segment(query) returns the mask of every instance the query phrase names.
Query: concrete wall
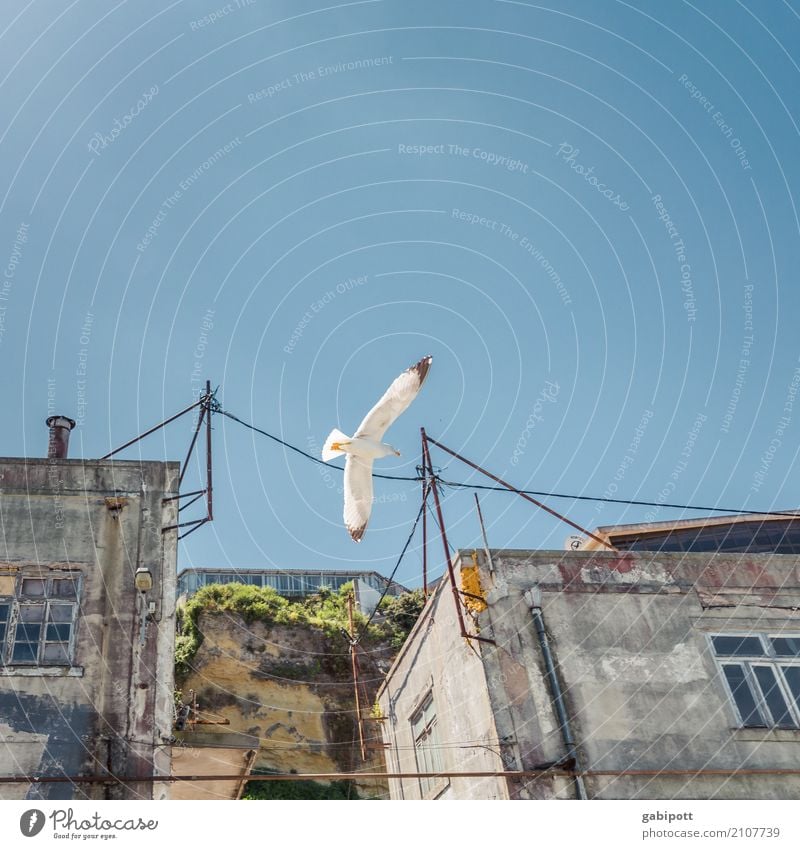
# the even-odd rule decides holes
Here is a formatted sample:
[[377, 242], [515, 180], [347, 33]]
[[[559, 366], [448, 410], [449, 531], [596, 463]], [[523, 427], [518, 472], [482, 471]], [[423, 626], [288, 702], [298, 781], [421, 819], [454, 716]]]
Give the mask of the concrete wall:
[[[0, 578], [6, 577], [5, 588], [21, 572], [27, 576], [80, 575], [81, 588], [72, 667], [29, 667], [15, 666], [0, 668], [0, 775], [80, 776], [112, 773], [136, 778], [169, 772], [169, 751], [164, 742], [172, 730], [175, 610], [176, 532], [161, 530], [175, 521], [177, 502], [162, 503], [163, 498], [177, 493], [178, 463], [94, 461], [2, 458], [0, 462], [0, 515], [3, 543], [0, 553]], [[166, 786], [134, 781], [123, 788], [63, 783], [0, 785], [1, 798], [158, 798], [166, 794]], [[139, 566], [150, 569], [155, 584], [146, 601], [155, 603], [153, 619], [146, 627], [144, 644], [139, 643], [143, 600], [134, 587], [134, 575]]]
[[[800, 557], [776, 555], [627, 553], [494, 551], [492, 575], [485, 557], [479, 556], [480, 574], [489, 608], [479, 616], [483, 633], [498, 642], [481, 653], [499, 735], [512, 735], [518, 744], [523, 768], [563, 757], [565, 751], [546, 684], [541, 652], [523, 592], [537, 584], [542, 591], [542, 611], [558, 664], [583, 770], [710, 770], [796, 768], [800, 751], [800, 731], [740, 729], [708, 644], [708, 632], [800, 632]], [[593, 776], [586, 779], [590, 798], [708, 798], [777, 799], [800, 798], [800, 776], [672, 776]], [[575, 795], [571, 783], [564, 779], [539, 779], [527, 783], [519, 795], [542, 799]]]
[[[342, 636], [330, 636], [318, 628], [300, 624], [276, 624], [258, 621], [247, 622], [238, 614], [202, 612], [198, 621], [204, 639], [191, 663], [192, 671], [179, 685], [185, 702], [189, 703], [193, 691], [201, 718], [228, 722], [223, 727], [234, 741], [238, 737], [256, 741], [257, 755], [253, 767], [256, 771], [287, 773], [385, 772], [383, 751], [375, 746], [380, 735], [376, 722], [366, 720], [362, 726], [369, 760], [361, 761], [349, 648]], [[360, 654], [362, 715], [369, 715], [379, 674], [375, 663], [389, 655], [375, 647]], [[387, 789], [385, 781], [366, 779], [355, 782], [360, 796], [386, 797]], [[186, 733], [183, 740], [191, 742], [192, 736]]]
[[[385, 720], [382, 725], [388, 773], [413, 773], [418, 771], [411, 720], [428, 692], [433, 693], [438, 729], [437, 734], [443, 771], [495, 772], [503, 769], [503, 758], [509, 756], [498, 736], [489, 702], [481, 657], [485, 644], [475, 641], [468, 642], [461, 637], [450, 582], [442, 580], [433, 594], [391, 669], [377, 696]], [[424, 796], [419, 778], [392, 779], [389, 783], [392, 799], [448, 798], [467, 799], [496, 799], [509, 798], [505, 780], [494, 778], [454, 778], [441, 778]]]

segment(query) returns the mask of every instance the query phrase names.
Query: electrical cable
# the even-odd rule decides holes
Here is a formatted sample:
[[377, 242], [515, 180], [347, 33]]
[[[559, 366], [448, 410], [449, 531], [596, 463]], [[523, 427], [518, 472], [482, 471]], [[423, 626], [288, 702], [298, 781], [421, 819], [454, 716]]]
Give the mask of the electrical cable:
[[[270, 433], [244, 421], [229, 412], [222, 409], [214, 411], [219, 413], [256, 432], [261, 434], [308, 459], [327, 468], [332, 468], [341, 472], [345, 471], [342, 467], [330, 464], [312, 455], [276, 436]], [[373, 473], [373, 477], [390, 480], [409, 481], [421, 481], [420, 477], [411, 477], [395, 476]]]
[[[640, 506], [662, 507], [684, 510], [692, 510], [740, 515], [786, 516], [800, 516], [797, 510], [768, 511], [704, 506], [583, 495], [531, 490], [517, 490], [522, 494], [541, 497]], [[213, 410], [254, 431], [263, 435], [294, 452], [320, 465], [343, 472], [343, 468], [323, 461], [286, 441], [264, 430], [244, 421], [228, 411], [219, 408]], [[436, 475], [438, 484], [455, 488], [499, 492], [513, 492], [503, 487], [475, 484], [447, 480]], [[389, 475], [373, 473], [373, 477], [388, 480], [415, 482], [420, 482], [425, 479], [420, 475], [414, 477]]]
[[357, 636], [353, 638], [353, 643], [357, 645], [371, 623], [381, 604], [393, 582], [398, 569], [413, 538], [426, 505], [426, 501], [427, 491], [423, 494], [423, 499], [409, 535], [402, 550], [380, 598], [364, 626], [360, 628]]

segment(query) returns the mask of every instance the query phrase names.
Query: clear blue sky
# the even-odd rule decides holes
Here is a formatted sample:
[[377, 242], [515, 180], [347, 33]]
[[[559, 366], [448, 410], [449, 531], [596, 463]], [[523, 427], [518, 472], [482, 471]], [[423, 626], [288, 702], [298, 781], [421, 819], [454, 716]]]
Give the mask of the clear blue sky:
[[[796, 2], [426, 2], [390, 0], [359, 2], [82, 2], [69, 4], [8, 3], [0, 28], [0, 171], [0, 355], [3, 365], [2, 454], [39, 456], [45, 451], [47, 407], [80, 420], [70, 454], [94, 458], [190, 403], [208, 376], [227, 410], [315, 453], [333, 425], [350, 432], [393, 377], [427, 353], [435, 361], [425, 390], [387, 437], [404, 455], [380, 465], [385, 473], [412, 476], [419, 459], [419, 428], [521, 486], [540, 490], [753, 509], [798, 507], [798, 356], [800, 4]], [[352, 543], [341, 525], [340, 478], [219, 417], [215, 419], [216, 521], [182, 543], [179, 564], [391, 569], [418, 509], [419, 484], [378, 481], [372, 523], [361, 546]], [[571, 529], [505, 493], [481, 499], [493, 547], [561, 548]], [[554, 500], [547, 502], [584, 526], [680, 517], [680, 511]], [[480, 540], [471, 492], [447, 492], [444, 509], [452, 544], [467, 548]], [[124, 456], [181, 459], [189, 441], [190, 421], [184, 420]], [[421, 559], [415, 543], [397, 577], [418, 584]], [[436, 451], [433, 459], [451, 480], [478, 480]], [[432, 571], [442, 569], [437, 540]]]

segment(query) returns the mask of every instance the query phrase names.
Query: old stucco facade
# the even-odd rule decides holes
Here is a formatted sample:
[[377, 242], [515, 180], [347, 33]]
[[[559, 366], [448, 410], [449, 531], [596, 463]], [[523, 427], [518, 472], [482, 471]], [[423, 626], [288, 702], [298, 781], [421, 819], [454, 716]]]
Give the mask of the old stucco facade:
[[[431, 696], [440, 771], [534, 770], [569, 758], [530, 603], [541, 612], [575, 746], [577, 766], [588, 798], [800, 799], [800, 776], [785, 771], [798, 770], [800, 739], [798, 704], [792, 708], [794, 721], [763, 721], [764, 728], [744, 721], [721, 668], [740, 664], [737, 657], [720, 658], [710, 638], [715, 635], [756, 636], [765, 646], [779, 638], [786, 657], [740, 662], [787, 670], [785, 682], [798, 681], [800, 657], [790, 656], [800, 643], [785, 640], [800, 635], [800, 557], [782, 555], [543, 552], [491, 551], [491, 564], [485, 553], [460, 552], [455, 574], [476, 563], [487, 607], [466, 622], [490, 642], [467, 641], [460, 635], [450, 586], [443, 581], [390, 672], [378, 698], [387, 719], [383, 729], [392, 771], [413, 772], [420, 770], [421, 701]], [[569, 770], [521, 779], [394, 780], [391, 784], [393, 798], [576, 798], [576, 783]], [[791, 684], [784, 683], [783, 698], [791, 704]]]
[[[178, 463], [0, 458], [0, 509], [3, 547], [0, 551], [0, 610], [4, 612], [0, 693], [0, 775], [68, 778], [113, 775], [126, 779], [123, 784], [26, 782], [0, 785], [1, 798], [163, 798], [167, 786], [147, 779], [170, 772], [168, 741], [173, 725], [173, 663], [175, 620], [176, 531], [163, 531], [175, 522], [177, 501], [164, 500], [177, 494]], [[134, 586], [138, 569], [149, 572], [153, 586], [145, 594]]]
[[[386, 770], [377, 722], [368, 718], [379, 674], [376, 664], [392, 656], [388, 647], [375, 647], [360, 654], [362, 713], [366, 760], [361, 759], [349, 651], [345, 641], [306, 624], [283, 625], [258, 621], [247, 622], [236, 613], [202, 613], [199, 624], [204, 639], [191, 663], [192, 670], [179, 684], [185, 700], [192, 691], [202, 716], [224, 721], [224, 729], [232, 739], [245, 737], [255, 742], [254, 772], [282, 773], [382, 773]], [[386, 782], [380, 779], [355, 780], [356, 790], [362, 797], [377, 798], [388, 796]], [[183, 740], [192, 741], [193, 733], [186, 733]]]

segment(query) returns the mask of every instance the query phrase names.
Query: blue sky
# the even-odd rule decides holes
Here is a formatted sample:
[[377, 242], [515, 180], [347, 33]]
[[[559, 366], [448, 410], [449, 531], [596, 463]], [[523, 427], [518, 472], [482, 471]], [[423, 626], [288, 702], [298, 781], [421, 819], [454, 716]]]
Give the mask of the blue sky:
[[[97, 457], [190, 403], [208, 377], [225, 409], [315, 454], [332, 426], [351, 432], [393, 377], [429, 352], [435, 361], [425, 390], [387, 436], [404, 456], [380, 464], [382, 473], [410, 476], [419, 461], [419, 428], [520, 486], [554, 492], [751, 509], [796, 508], [800, 369], [797, 320], [800, 6], [795, 2], [469, 2], [195, 2], [13, 4], [0, 27], [0, 96], [5, 120], [0, 138], [0, 354], [3, 364], [2, 454], [39, 456], [46, 448], [43, 420], [53, 410], [79, 419], [70, 456]], [[362, 545], [354, 546], [341, 525], [340, 477], [229, 421], [215, 417], [215, 521], [182, 542], [179, 565], [391, 569], [419, 507], [419, 484], [378, 480], [372, 522]], [[508, 494], [485, 494], [482, 503], [493, 547], [561, 548], [571, 529]], [[555, 499], [546, 502], [584, 527], [694, 515], [674, 510]], [[480, 540], [471, 492], [448, 490], [443, 504], [451, 542], [465, 548]], [[191, 422], [183, 420], [123, 456], [180, 459], [188, 446]], [[450, 480], [483, 482], [436, 450], [433, 460]], [[418, 538], [397, 576], [409, 585], [420, 582]], [[441, 547], [434, 540], [432, 572], [441, 570]]]

